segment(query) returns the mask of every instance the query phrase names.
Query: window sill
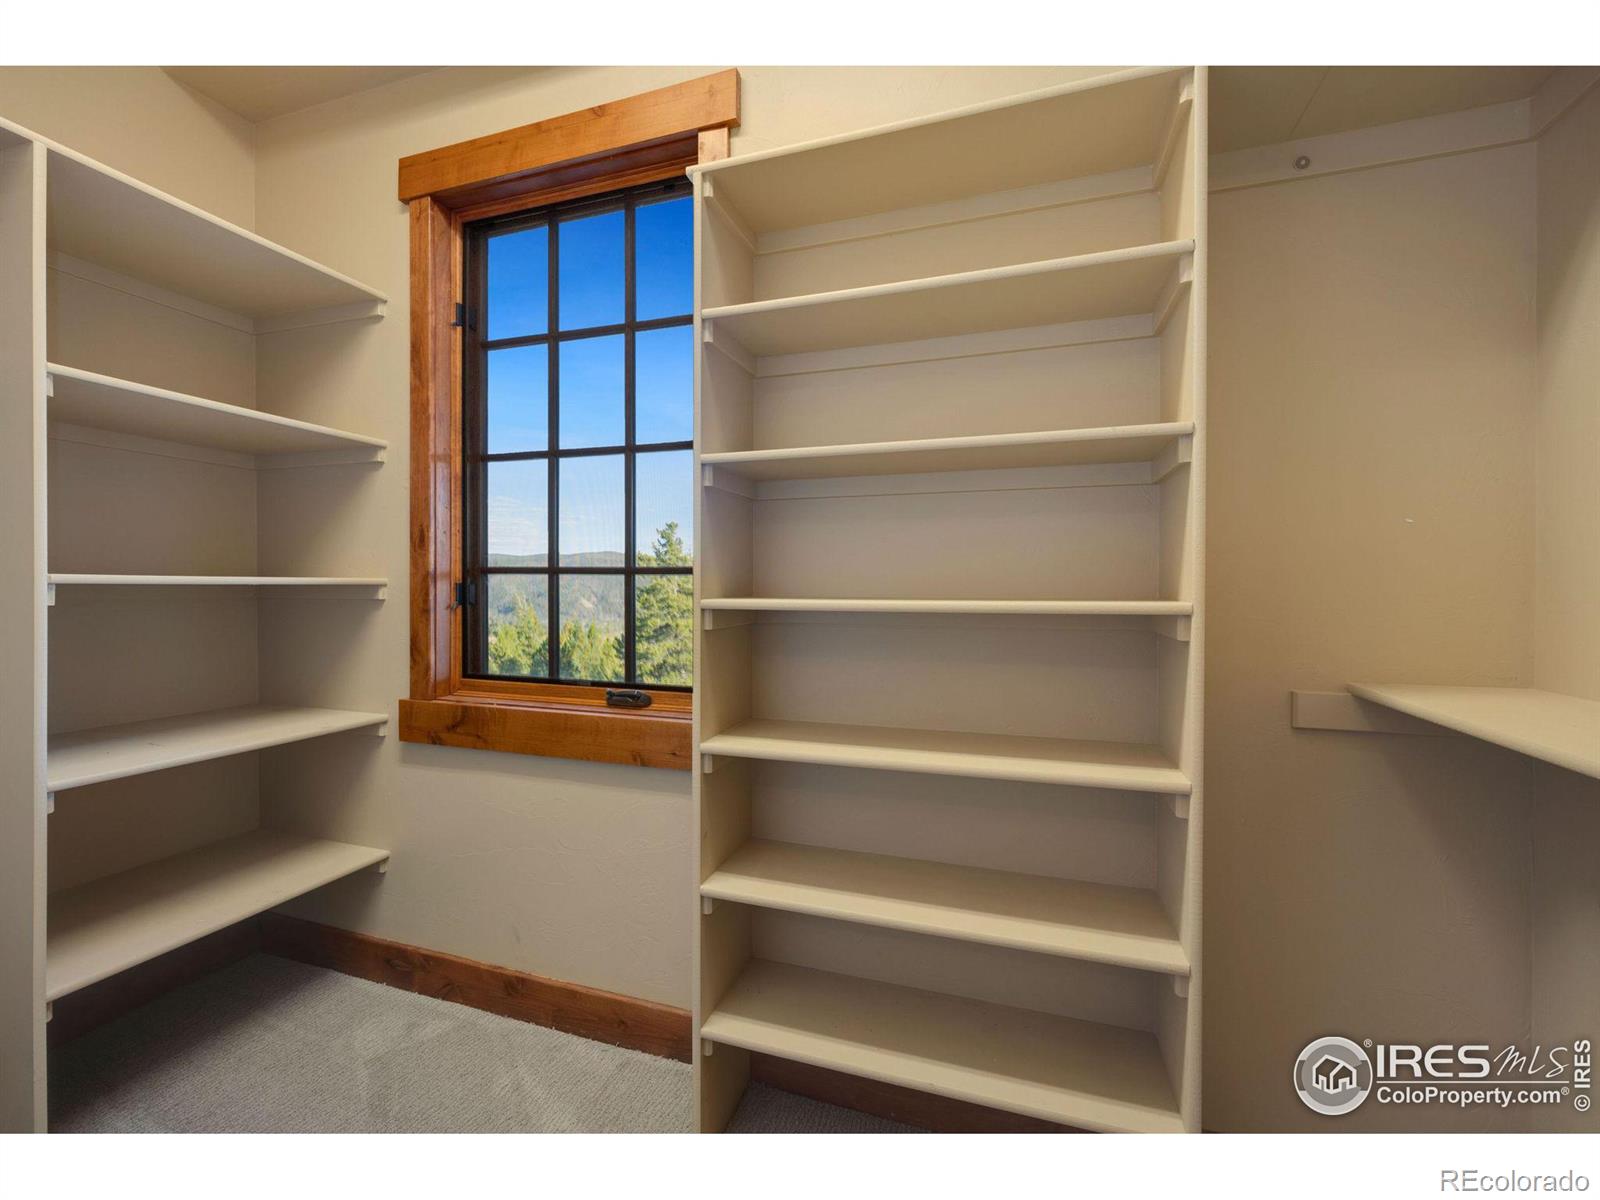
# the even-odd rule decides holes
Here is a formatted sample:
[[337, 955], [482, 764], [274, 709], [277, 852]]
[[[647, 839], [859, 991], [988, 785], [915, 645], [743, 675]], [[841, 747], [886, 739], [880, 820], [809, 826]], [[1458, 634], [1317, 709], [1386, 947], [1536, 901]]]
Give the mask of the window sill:
[[429, 700], [402, 698], [399, 703], [400, 740], [408, 742], [688, 771], [692, 761], [692, 724], [689, 712], [647, 712], [521, 701], [490, 701], [478, 696], [456, 695]]

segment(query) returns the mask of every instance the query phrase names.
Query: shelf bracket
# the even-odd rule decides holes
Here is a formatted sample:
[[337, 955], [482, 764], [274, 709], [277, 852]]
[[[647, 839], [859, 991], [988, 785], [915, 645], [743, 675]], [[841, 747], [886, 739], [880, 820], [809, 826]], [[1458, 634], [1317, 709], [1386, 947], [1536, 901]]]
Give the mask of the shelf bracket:
[[1170, 794], [1168, 798], [1170, 810], [1178, 820], [1189, 820], [1190, 810], [1190, 796], [1181, 794]]
[[714, 769], [714, 756], [710, 754], [701, 754], [701, 774], [708, 775], [712, 773]]
[[45, 374], [45, 394], [47, 398], [53, 398], [54, 394], [55, 380], [53, 373], [47, 371]]
[[702, 340], [705, 345], [718, 351], [726, 358], [752, 376], [757, 375], [757, 365], [755, 357], [742, 345], [725, 332], [718, 334], [713, 322], [703, 322], [702, 327]]
[[387, 858], [373, 865], [372, 869], [373, 873], [380, 875], [385, 875], [388, 873], [390, 860]]
[[1188, 616], [1177, 616], [1173, 617], [1158, 617], [1153, 620], [1155, 632], [1159, 635], [1176, 641], [1188, 643], [1191, 639], [1192, 618]]
[[1189, 980], [1187, 976], [1175, 975], [1171, 977], [1174, 993], [1180, 998], [1187, 998], [1189, 993]]
[[744, 610], [702, 609], [703, 627], [706, 631], [748, 625], [756, 622], [756, 613]]
[[755, 487], [752, 481], [725, 468], [709, 464], [702, 464], [702, 480], [703, 486], [733, 493], [748, 498], [755, 498]]
[[47, 583], [47, 595], [46, 599], [47, 607], [54, 607], [56, 604], [56, 585], [53, 583]]
[[1157, 302], [1154, 315], [1154, 334], [1158, 336], [1163, 332], [1179, 301], [1187, 291], [1193, 280], [1193, 253], [1187, 253], [1180, 258], [1166, 286]]
[[47, 1024], [53, 1020], [53, 1001], [46, 1000], [44, 1010], [44, 1019]]
[[1291, 726], [1297, 729], [1451, 737], [1459, 735], [1448, 729], [1398, 712], [1381, 705], [1362, 700], [1348, 692], [1324, 692], [1291, 690], [1290, 695]]
[[1165, 478], [1180, 467], [1191, 463], [1193, 458], [1193, 434], [1179, 436], [1150, 463], [1150, 483], [1161, 483]]
[[707, 209], [716, 214], [752, 254], [759, 254], [757, 239], [740, 215], [717, 194], [714, 179], [708, 176], [702, 179], [702, 193]]
[[47, 815], [53, 814], [56, 810], [56, 792], [46, 792], [46, 803], [45, 810]]
[[372, 726], [366, 727], [365, 732], [377, 738], [382, 739], [387, 736], [388, 724], [387, 720]]
[[715, 1043], [709, 1039], [701, 1038], [701, 1049], [702, 1057], [708, 1058], [713, 1055]]
[[1153, 173], [1153, 186], [1159, 190], [1163, 185], [1166, 174], [1174, 158], [1174, 154], [1185, 122], [1192, 107], [1194, 95], [1193, 76], [1184, 80], [1177, 93]]
[[703, 895], [701, 905], [702, 915], [709, 916], [714, 914], [716, 902], [715, 898]]

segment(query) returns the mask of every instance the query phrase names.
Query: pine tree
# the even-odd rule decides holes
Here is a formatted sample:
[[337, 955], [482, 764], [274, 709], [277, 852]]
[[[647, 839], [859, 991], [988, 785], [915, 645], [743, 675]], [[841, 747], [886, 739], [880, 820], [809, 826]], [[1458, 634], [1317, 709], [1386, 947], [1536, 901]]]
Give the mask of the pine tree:
[[588, 621], [563, 621], [560, 646], [562, 673], [564, 678], [600, 681], [621, 681], [623, 674], [623, 638], [620, 632], [609, 635], [596, 623]]
[[548, 673], [548, 634], [541, 614], [526, 596], [517, 595], [511, 619], [491, 626], [489, 637], [489, 670], [491, 674], [506, 675], [541, 676]]
[[[636, 662], [638, 677], [644, 683], [688, 686], [692, 680], [692, 581], [689, 575], [645, 576], [648, 581], [639, 587], [636, 598]], [[669, 522], [658, 531], [650, 552], [640, 555], [640, 566], [689, 566], [690, 559], [679, 536], [677, 522]]]

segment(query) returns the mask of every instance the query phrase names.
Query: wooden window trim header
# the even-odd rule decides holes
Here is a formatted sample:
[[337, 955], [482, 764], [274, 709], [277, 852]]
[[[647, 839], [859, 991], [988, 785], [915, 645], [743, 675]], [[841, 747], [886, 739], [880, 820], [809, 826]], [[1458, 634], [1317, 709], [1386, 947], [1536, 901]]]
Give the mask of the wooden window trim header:
[[453, 210], [514, 194], [539, 191], [599, 174], [613, 175], [677, 157], [696, 161], [698, 134], [707, 130], [732, 128], [739, 124], [740, 88], [738, 71], [729, 70], [400, 159], [398, 177], [399, 200], [408, 203], [429, 196]]
[[411, 445], [410, 695], [400, 701], [400, 736], [403, 741], [686, 770], [691, 766], [691, 697], [684, 692], [657, 691], [649, 711], [607, 708], [600, 688], [462, 678], [460, 656], [460, 615], [453, 602], [461, 551], [461, 338], [451, 321], [460, 298], [463, 226], [472, 220], [672, 177], [694, 164], [727, 157], [730, 128], [739, 124], [739, 76], [730, 70], [399, 160], [399, 197], [410, 207]]

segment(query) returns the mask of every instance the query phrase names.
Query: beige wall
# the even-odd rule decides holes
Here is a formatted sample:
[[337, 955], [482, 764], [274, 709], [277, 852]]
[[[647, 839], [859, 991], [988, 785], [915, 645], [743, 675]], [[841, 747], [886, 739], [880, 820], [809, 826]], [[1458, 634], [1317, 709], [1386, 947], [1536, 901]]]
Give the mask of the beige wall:
[[1212, 195], [1208, 609], [1205, 1124], [1219, 1130], [1482, 1128], [1502, 1119], [1445, 1110], [1364, 1109], [1335, 1121], [1310, 1114], [1290, 1091], [1290, 1067], [1305, 1042], [1328, 1033], [1380, 1040], [1520, 1040], [1529, 1017], [1530, 762], [1469, 739], [1293, 731], [1288, 721], [1290, 689], [1335, 690], [1361, 679], [1496, 684], [1526, 682], [1531, 670], [1535, 298], [1534, 147], [1528, 145]]
[[[1546, 688], [1600, 700], [1600, 88], [1596, 88], [1541, 137], [1538, 147], [1539, 323], [1539, 403], [1537, 421], [1537, 550], [1534, 684]], [[1563, 1044], [1580, 1035], [1600, 1042], [1600, 781], [1551, 766], [1541, 768], [1534, 817], [1533, 1036], [1547, 1044]], [[1596, 1121], [1566, 1106], [1548, 1113], [1544, 1128], [1594, 1131]]]
[[[380, 888], [358, 880], [294, 907], [297, 912], [400, 940], [682, 1006], [690, 1004], [692, 895], [691, 820], [687, 774], [401, 744], [391, 739], [364, 769], [339, 775], [337, 755], [314, 748], [275, 757], [277, 777], [263, 780], [265, 819], [322, 829], [337, 804], [339, 833], [394, 848], [393, 866]], [[327, 627], [310, 653], [264, 616], [263, 694], [312, 692], [330, 703], [392, 706], [407, 688], [406, 574], [407, 252], [405, 209], [394, 198], [398, 157], [705, 73], [713, 67], [437, 71], [261, 125], [258, 130], [258, 230], [384, 290], [393, 298], [387, 319], [364, 333], [331, 378], [317, 375], [319, 345], [349, 344], [338, 330], [261, 339], [261, 406], [378, 433], [392, 442], [390, 465], [356, 490], [353, 505], [324, 503], [345, 484], [293, 471], [262, 480], [263, 564], [310, 566], [300, 549], [315, 531], [316, 554], [388, 576], [395, 586], [381, 613]], [[783, 144], [1081, 77], [1087, 70], [784, 70], [742, 67], [744, 124], [735, 135], [735, 150]], [[339, 681], [318, 673], [329, 653], [352, 665]]]
[[0, 67], [0, 115], [228, 220], [251, 228], [255, 212], [255, 165], [252, 124], [176, 82], [157, 67]]

